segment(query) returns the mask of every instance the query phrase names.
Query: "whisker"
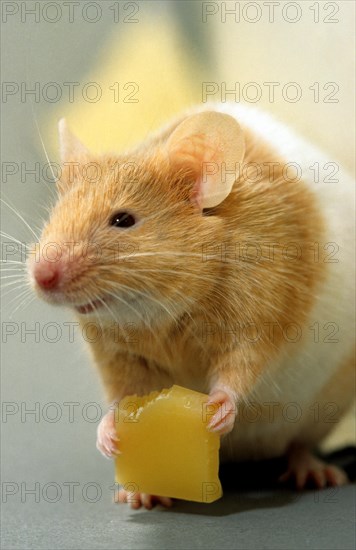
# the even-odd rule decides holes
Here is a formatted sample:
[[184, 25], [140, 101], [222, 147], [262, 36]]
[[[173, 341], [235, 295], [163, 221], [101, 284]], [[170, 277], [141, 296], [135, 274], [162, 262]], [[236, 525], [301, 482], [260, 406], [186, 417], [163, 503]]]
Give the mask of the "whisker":
[[3, 231], [0, 231], [0, 236], [4, 237], [8, 239], [12, 242], [14, 242], [21, 245], [22, 246], [24, 246], [26, 250], [29, 250], [30, 247], [24, 242], [19, 240], [13, 236]]
[[[120, 287], [124, 288], [130, 291], [133, 296], [137, 293], [143, 296], [149, 300], [153, 301], [160, 305], [172, 318], [175, 323], [177, 320], [161, 301], [142, 291], [133, 288], [120, 282], [120, 284], [119, 282]], [[112, 282], [112, 286], [117, 287], [116, 283]]]
[[30, 295], [26, 296], [25, 297], [12, 312], [10, 318], [12, 318], [12, 317], [21, 306], [27, 307], [35, 298], [35, 296], [31, 293]]
[[147, 321], [140, 313], [137, 309], [130, 304], [121, 296], [118, 295], [109, 291], [109, 292], [106, 293], [108, 294], [119, 300], [120, 302], [124, 303], [124, 305], [133, 311], [136, 316], [140, 319], [143, 324], [149, 331], [156, 342], [160, 347], [162, 352], [164, 352], [168, 361], [169, 358], [166, 350], [163, 349], [162, 344], [162, 343], [156, 335], [147, 318]]
[[[51, 173], [53, 178], [53, 182], [54, 184], [57, 180], [53, 170], [52, 164], [50, 161], [48, 153], [38, 124], [37, 117], [34, 110], [33, 104], [31, 102], [31, 107], [33, 118], [37, 131], [41, 144], [45, 157], [50, 168]], [[54, 197], [53, 187], [51, 187], [49, 183], [43, 177], [43, 180], [47, 187], [50, 191], [53, 199]]]
[[[12, 303], [18, 299], [19, 299], [23, 296], [27, 295], [32, 294], [32, 293], [31, 289], [27, 288], [24, 291], [17, 295], [8, 302], [7, 307], [11, 305]], [[10, 314], [10, 319], [12, 318], [12, 314]], [[12, 289], [15, 290], [17, 289]]]
[[[100, 317], [97, 313], [95, 309], [94, 309], [93, 313], [99, 325], [101, 330], [101, 334], [104, 334], [104, 328], [101, 321]], [[94, 300], [93, 299], [88, 292], [85, 292], [85, 294], [88, 298], [88, 303], [90, 304], [92, 304], [96, 297], [98, 299], [99, 297], [95, 295], [94, 296]]]
[[26, 281], [22, 281], [16, 280], [14, 281], [8, 282], [4, 284], [1, 285], [1, 289], [4, 289], [10, 286], [12, 286], [16, 284], [18, 285], [18, 288], [20, 288], [25, 285], [27, 286], [27, 282]]
[[1, 280], [3, 280], [13, 278], [17, 278], [19, 280], [26, 280], [26, 276], [23, 274], [13, 274], [11, 275], [3, 275], [1, 276]]
[[36, 234], [29, 224], [17, 210], [12, 207], [9, 203], [2, 198], [0, 198], [1, 201], [19, 218], [30, 231], [33, 236], [35, 237], [36, 241], [36, 242], [40, 240], [38, 235], [36, 235]]
[[13, 266], [4, 265], [0, 265], [0, 272], [5, 273], [17, 272], [18, 275], [25, 275], [26, 271], [24, 268], [17, 266], [13, 267]]
[[[132, 288], [120, 282], [119, 285], [120, 287], [128, 289], [133, 296], [137, 293], [147, 298], [148, 300], [153, 301], [159, 304], [159, 306], [165, 310], [173, 321], [174, 325], [176, 324], [182, 314], [181, 310], [174, 315], [166, 306], [163, 302], [155, 298], [148, 294], [138, 290]], [[187, 326], [185, 327], [188, 331], [195, 339], [201, 348], [204, 349], [201, 341], [192, 330], [192, 329]], [[184, 313], [188, 314], [189, 317], [196, 327], [196, 323], [189, 312], [189, 308], [190, 304], [184, 312]], [[181, 295], [182, 303], [187, 302], [183, 298]], [[112, 286], [117, 287], [118, 285], [112, 282]], [[111, 293], [113, 296], [117, 297], [117, 295]], [[170, 300], [169, 304], [170, 303], [172, 305]], [[162, 346], [162, 343], [159, 344]]]
[[30, 296], [32, 297], [29, 296], [30, 299], [28, 301], [23, 307], [23, 310], [27, 308], [35, 299], [36, 298], [35, 295]]
[[[164, 268], [155, 269], [143, 268], [135, 268], [134, 271], [136, 273], [161, 273], [163, 272], [172, 274], [177, 276], [177, 271]], [[205, 282], [210, 282], [216, 286], [216, 278], [204, 276], [205, 275], [199, 275], [195, 273], [189, 272], [181, 272], [189, 277], [204, 281]], [[207, 293], [213, 294], [225, 300], [225, 295], [221, 291], [216, 288], [212, 288], [207, 291]], [[178, 293], [176, 289], [174, 290]]]
[[0, 263], [8, 265], [11, 264], [19, 264], [23, 266], [27, 265], [25, 261], [13, 260], [0, 260]]
[[155, 256], [153, 257], [162, 256], [186, 257], [197, 257], [201, 258], [203, 254], [195, 253], [191, 253], [171, 251], [164, 251], [160, 250], [157, 252], [135, 252], [134, 255], [128, 255], [120, 256], [120, 261], [122, 260], [135, 258], [140, 257], [144, 257]]

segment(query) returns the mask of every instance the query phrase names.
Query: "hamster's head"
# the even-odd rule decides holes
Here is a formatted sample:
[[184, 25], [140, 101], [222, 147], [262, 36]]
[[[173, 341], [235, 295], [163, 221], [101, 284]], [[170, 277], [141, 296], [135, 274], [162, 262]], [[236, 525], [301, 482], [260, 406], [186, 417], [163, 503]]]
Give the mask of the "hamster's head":
[[98, 156], [91, 154], [69, 131], [63, 119], [60, 123], [60, 139], [62, 163], [62, 172], [58, 182], [58, 199], [44, 228], [39, 243], [34, 245], [28, 260], [29, 278], [36, 292], [49, 303], [72, 307], [81, 316], [96, 316], [100, 322], [110, 319], [115, 322], [153, 323], [164, 318], [175, 319], [194, 305], [214, 284], [213, 264], [204, 262], [204, 245], [214, 242], [222, 230], [223, 219], [211, 213], [229, 194], [235, 180], [235, 171], [244, 154], [244, 141], [240, 127], [232, 117], [214, 112], [205, 112], [186, 117], [169, 135], [131, 154]]

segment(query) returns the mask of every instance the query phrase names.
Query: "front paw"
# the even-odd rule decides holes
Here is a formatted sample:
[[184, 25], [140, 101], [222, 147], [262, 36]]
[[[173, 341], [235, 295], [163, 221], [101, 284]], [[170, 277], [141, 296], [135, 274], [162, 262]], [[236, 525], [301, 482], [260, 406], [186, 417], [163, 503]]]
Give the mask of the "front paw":
[[115, 415], [115, 409], [110, 409], [102, 419], [99, 424], [97, 431], [97, 438], [96, 447], [105, 457], [110, 458], [120, 453], [118, 447], [118, 443], [119, 439], [116, 432]]
[[211, 431], [217, 432], [221, 435], [229, 433], [233, 429], [236, 417], [236, 403], [233, 394], [222, 390], [216, 390], [211, 393], [209, 398], [208, 405], [216, 404], [219, 407], [208, 425], [208, 429]]

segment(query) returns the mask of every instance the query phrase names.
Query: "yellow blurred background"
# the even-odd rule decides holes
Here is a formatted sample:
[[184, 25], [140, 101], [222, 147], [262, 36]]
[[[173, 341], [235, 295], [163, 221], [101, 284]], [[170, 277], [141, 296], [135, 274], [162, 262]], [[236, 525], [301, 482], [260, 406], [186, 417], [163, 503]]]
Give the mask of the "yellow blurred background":
[[[242, 101], [270, 111], [328, 152], [332, 161], [340, 161], [349, 171], [354, 171], [355, 115], [354, 91], [355, 61], [353, 42], [355, 2], [318, 2], [318, 12], [314, 2], [297, 2], [298, 10], [287, 1], [279, 3], [272, 12], [270, 2], [259, 3], [259, 10], [250, 2], [187, 2], [178, 19], [174, 9], [164, 11], [159, 17], [142, 8], [142, 18], [137, 25], [126, 25], [120, 35], [115, 32], [109, 34], [100, 54], [81, 80], [101, 84], [102, 98], [94, 104], [84, 100], [70, 104], [59, 104], [54, 119], [67, 116], [69, 123], [90, 148], [97, 151], [116, 150], [129, 146], [185, 107], [207, 100]], [[190, 23], [190, 32], [200, 43], [194, 47], [186, 38], [188, 18], [193, 19]], [[52, 112], [46, 126], [53, 129], [54, 121]]]

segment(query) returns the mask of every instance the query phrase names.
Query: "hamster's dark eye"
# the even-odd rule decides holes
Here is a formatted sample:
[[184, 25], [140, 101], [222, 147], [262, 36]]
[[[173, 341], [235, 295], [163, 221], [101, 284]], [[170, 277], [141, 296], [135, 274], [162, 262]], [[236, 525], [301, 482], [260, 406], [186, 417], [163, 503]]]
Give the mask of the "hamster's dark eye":
[[127, 228], [133, 226], [136, 222], [134, 216], [126, 212], [119, 212], [115, 214], [114, 214], [111, 219], [110, 221], [110, 225], [113, 226], [121, 228]]

